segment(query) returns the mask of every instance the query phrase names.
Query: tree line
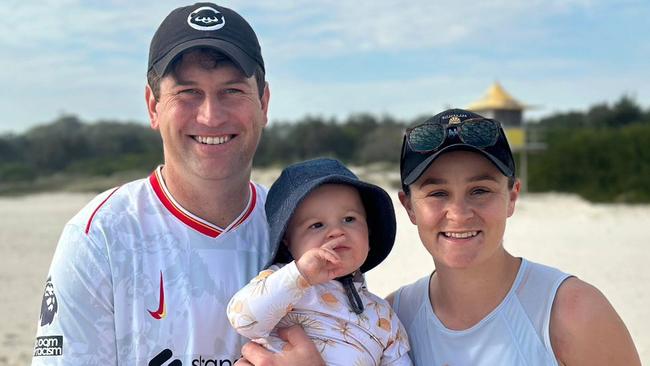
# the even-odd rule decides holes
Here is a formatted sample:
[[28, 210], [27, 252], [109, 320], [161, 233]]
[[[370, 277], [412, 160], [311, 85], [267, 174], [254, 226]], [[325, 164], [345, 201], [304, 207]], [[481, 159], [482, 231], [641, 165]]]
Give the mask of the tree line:
[[[546, 149], [529, 155], [529, 189], [536, 192], [553, 191], [576, 193], [592, 201], [613, 202], [650, 202], [650, 110], [643, 110], [633, 98], [624, 96], [614, 103], [600, 103], [584, 111], [558, 113], [527, 123], [531, 135], [545, 143]], [[69, 177], [109, 176], [124, 171], [149, 172], [163, 161], [161, 140], [159, 134], [143, 124], [134, 122], [102, 121], [87, 123], [72, 115], [58, 117], [54, 122], [35, 127], [22, 134], [0, 134], [0, 193], [13, 191], [17, 186], [55, 175]], [[289, 163], [319, 156], [335, 157], [349, 164], [360, 165], [375, 163], [387, 163], [397, 168], [404, 129], [422, 122], [429, 116], [422, 116], [408, 120], [400, 120], [387, 115], [355, 114], [341, 120], [316, 116], [306, 116], [295, 121], [275, 121], [266, 127], [254, 162], [256, 167], [283, 166]]]
[[556, 114], [543, 119], [533, 126], [533, 132], [539, 132], [547, 146], [546, 150], [530, 155], [529, 188], [536, 192], [553, 191], [576, 193], [589, 200], [599, 202], [650, 202], [650, 109], [643, 110], [630, 96], [624, 96], [612, 104], [602, 103], [592, 106], [585, 112], [573, 112]]

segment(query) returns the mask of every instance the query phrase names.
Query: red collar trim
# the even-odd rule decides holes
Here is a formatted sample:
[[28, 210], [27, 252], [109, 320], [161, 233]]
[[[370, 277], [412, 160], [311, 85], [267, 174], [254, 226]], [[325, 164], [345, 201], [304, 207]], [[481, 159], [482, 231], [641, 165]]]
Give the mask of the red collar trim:
[[250, 197], [249, 202], [247, 209], [245, 209], [243, 213], [239, 219], [234, 221], [234, 224], [232, 224], [225, 230], [230, 230], [238, 226], [244, 222], [252, 213], [256, 205], [257, 199], [257, 194], [255, 186], [252, 182], [249, 182], [250, 193]]
[[166, 188], [164, 181], [161, 175], [161, 168], [157, 168], [149, 177], [150, 183], [156, 195], [165, 208], [178, 219], [191, 228], [201, 233], [210, 237], [215, 238], [224, 232], [232, 230], [244, 222], [252, 213], [256, 205], [257, 192], [254, 184], [249, 181], [250, 195], [249, 203], [240, 217], [225, 229], [222, 229], [217, 226], [190, 214], [187, 210], [183, 209], [171, 196]]

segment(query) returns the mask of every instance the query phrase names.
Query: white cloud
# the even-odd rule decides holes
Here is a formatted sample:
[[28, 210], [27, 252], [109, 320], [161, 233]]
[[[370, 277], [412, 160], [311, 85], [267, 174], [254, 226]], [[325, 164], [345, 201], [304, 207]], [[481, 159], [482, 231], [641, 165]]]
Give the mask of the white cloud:
[[257, 22], [275, 28], [286, 28], [290, 31], [277, 38], [263, 39], [266, 47], [276, 57], [299, 57], [303, 55], [332, 55], [352, 53], [362, 51], [392, 51], [419, 49], [463, 43], [470, 45], [505, 36], [511, 37], [521, 34], [546, 33], [533, 27], [543, 27], [542, 20], [574, 10], [582, 10], [592, 5], [588, 0], [521, 1], [506, 0], [478, 2], [471, 0], [447, 1], [411, 1], [398, 3], [386, 0], [351, 1], [311, 1], [308, 7], [299, 7], [288, 14], [295, 1], [279, 1], [286, 6], [277, 6], [277, 1], [258, 6], [266, 16], [255, 19]]
[[[387, 112], [407, 119], [424, 111], [436, 111], [448, 103], [464, 105], [479, 97], [494, 79], [500, 79], [518, 97], [527, 102], [562, 108], [616, 98], [624, 92], [637, 93], [640, 101], [650, 100], [648, 71], [616, 66], [616, 61], [607, 71], [603, 60], [586, 61], [577, 54], [551, 53], [541, 49], [533, 55], [521, 56], [518, 49], [536, 49], [540, 44], [571, 35], [558, 34], [556, 20], [566, 21], [573, 16], [586, 14], [604, 20], [608, 15], [602, 11], [614, 9], [630, 18], [629, 25], [639, 21], [639, 14], [647, 13], [647, 0], [627, 0], [619, 2], [580, 0], [436, 0], [413, 0], [405, 2], [382, 0], [335, 1], [325, 0], [301, 1], [297, 0], [233, 0], [223, 3], [241, 12], [258, 31], [270, 71], [273, 92], [272, 117], [295, 118], [308, 112], [342, 116], [359, 111]], [[116, 0], [110, 1], [48, 0], [39, 2], [11, 1], [0, 4], [0, 48], [4, 51], [0, 61], [0, 81], [6, 91], [0, 102], [4, 114], [0, 123], [0, 132], [53, 118], [62, 110], [79, 114], [87, 118], [117, 118], [146, 119], [142, 97], [149, 42], [157, 26], [171, 9], [190, 2], [169, 0], [155, 2]], [[338, 56], [350, 58], [376, 53], [393, 53], [408, 58], [423, 50], [431, 50], [447, 64], [463, 65], [459, 70], [442, 69], [434, 73], [399, 79], [378, 76], [372, 83], [341, 73], [339, 80], [328, 80], [317, 85], [296, 78], [293, 68], [307, 58], [332, 59], [331, 68], [337, 69]], [[465, 49], [497, 52], [510, 56], [503, 59], [471, 52], [472, 63], [463, 59]], [[632, 55], [645, 56], [650, 50], [650, 45], [641, 34]]]

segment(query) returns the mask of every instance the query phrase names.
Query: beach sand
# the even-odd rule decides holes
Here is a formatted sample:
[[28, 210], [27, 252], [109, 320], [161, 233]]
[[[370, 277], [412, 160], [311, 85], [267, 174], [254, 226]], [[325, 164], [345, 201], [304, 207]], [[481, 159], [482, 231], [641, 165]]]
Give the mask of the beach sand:
[[[509, 220], [504, 244], [512, 254], [557, 267], [596, 286], [604, 293], [620, 314], [631, 333], [643, 363], [650, 364], [650, 252], [647, 247], [650, 242], [650, 233], [645, 229], [650, 223], [650, 206], [612, 205], [591, 204], [571, 195], [548, 194], [530, 195], [520, 198], [514, 217]], [[44, 285], [50, 262], [58, 237], [65, 222], [94, 195], [69, 193], [50, 193], [0, 199], [0, 366], [29, 365]], [[432, 272], [433, 262], [420, 243], [417, 232], [400, 206], [395, 189], [389, 189], [398, 213], [398, 233], [395, 247], [388, 259], [367, 275], [370, 290], [380, 295], [386, 295], [401, 285], [409, 283]], [[266, 183], [275, 176], [261, 180]]]

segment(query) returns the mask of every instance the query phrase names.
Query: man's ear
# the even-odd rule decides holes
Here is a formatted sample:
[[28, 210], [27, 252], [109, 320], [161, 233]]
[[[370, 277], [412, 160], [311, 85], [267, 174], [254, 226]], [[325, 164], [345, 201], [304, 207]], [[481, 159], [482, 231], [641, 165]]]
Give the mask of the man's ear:
[[145, 91], [145, 98], [147, 106], [148, 116], [149, 114], [150, 124], [151, 128], [156, 130], [159, 128], [159, 124], [157, 110], [156, 108], [158, 103], [150, 86], [146, 84]]
[[399, 199], [402, 205], [407, 212], [407, 213], [412, 224], [417, 225], [416, 221], [416, 217], [414, 212], [413, 207], [411, 200], [410, 195], [408, 195], [404, 192], [399, 190], [398, 195]]
[[268, 121], [268, 110], [270, 98], [270, 91], [268, 82], [265, 82], [265, 85], [263, 94], [261, 97], [261, 107], [264, 117], [264, 125], [266, 125]]

